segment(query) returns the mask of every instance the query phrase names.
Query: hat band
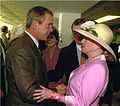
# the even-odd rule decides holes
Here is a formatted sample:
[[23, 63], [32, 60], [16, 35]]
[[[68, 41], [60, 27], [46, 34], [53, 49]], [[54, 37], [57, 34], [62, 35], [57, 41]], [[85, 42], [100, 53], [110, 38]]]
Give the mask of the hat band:
[[97, 37], [98, 37], [98, 35], [96, 31], [94, 30], [92, 29], [94, 28], [86, 28], [88, 27], [84, 28], [86, 29], [82, 28], [81, 29], [90, 33]]

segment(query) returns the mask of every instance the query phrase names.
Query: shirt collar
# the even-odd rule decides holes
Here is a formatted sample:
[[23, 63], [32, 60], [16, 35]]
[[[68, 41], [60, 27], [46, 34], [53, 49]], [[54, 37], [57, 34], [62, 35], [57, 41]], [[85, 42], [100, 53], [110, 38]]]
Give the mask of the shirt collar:
[[78, 45], [76, 42], [76, 45], [77, 49], [81, 51], [81, 45]]
[[106, 61], [105, 55], [101, 54], [101, 55], [95, 57], [91, 59], [88, 59], [87, 62], [94, 61], [99, 59], [100, 60]]
[[39, 45], [38, 40], [27, 31], [25, 29], [25, 33], [27, 33], [33, 41], [38, 48], [39, 48]]

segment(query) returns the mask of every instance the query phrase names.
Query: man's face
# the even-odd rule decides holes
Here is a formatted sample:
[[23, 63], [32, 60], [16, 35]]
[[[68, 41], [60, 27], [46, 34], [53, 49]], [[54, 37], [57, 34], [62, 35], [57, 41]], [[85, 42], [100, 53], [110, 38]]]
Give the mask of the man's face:
[[78, 45], [81, 45], [81, 41], [83, 38], [83, 36], [76, 32], [73, 32], [73, 38]]
[[73, 34], [73, 38], [78, 45], [81, 45], [81, 38], [82, 38], [79, 33], [73, 31], [75, 29], [80, 29], [80, 25], [73, 25], [72, 29]]
[[36, 26], [35, 30], [37, 34], [37, 36], [36, 36], [38, 40], [47, 40], [47, 38], [51, 31], [52, 33], [53, 29], [53, 16], [47, 14], [44, 21], [42, 23], [38, 23], [37, 28]]

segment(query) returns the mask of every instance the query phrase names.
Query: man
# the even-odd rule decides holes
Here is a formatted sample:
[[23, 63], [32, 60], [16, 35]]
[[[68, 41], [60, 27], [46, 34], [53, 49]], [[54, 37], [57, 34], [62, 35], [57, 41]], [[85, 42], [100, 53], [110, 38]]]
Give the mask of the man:
[[[0, 37], [2, 40], [4, 49], [6, 50], [8, 46], [10, 38], [10, 31], [8, 31], [8, 27], [6, 26], [2, 26], [1, 29], [1, 33]], [[7, 36], [8, 33], [8, 38]]]
[[1, 41], [0, 46], [0, 80], [1, 78], [0, 83], [0, 102], [2, 106], [6, 105], [5, 104], [5, 97], [7, 92], [6, 91], [6, 85], [5, 80], [6, 82], [5, 69], [5, 51], [3, 47], [3, 43], [1, 37], [0, 39], [0, 43]]
[[47, 40], [47, 38], [50, 32], [52, 32], [53, 28], [53, 13], [49, 10], [48, 9], [43, 7], [38, 6], [29, 10], [27, 15], [26, 24], [26, 29], [24, 33], [19, 37], [13, 40], [10, 45], [7, 51], [6, 56], [7, 75], [8, 85], [8, 91], [7, 106], [45, 106], [45, 101], [42, 102], [38, 104], [33, 98], [32, 95], [35, 89], [39, 89], [41, 84], [42, 85], [47, 86], [46, 67], [43, 61], [41, 55], [41, 51], [37, 48], [39, 48], [39, 44], [38, 41], [41, 40]]

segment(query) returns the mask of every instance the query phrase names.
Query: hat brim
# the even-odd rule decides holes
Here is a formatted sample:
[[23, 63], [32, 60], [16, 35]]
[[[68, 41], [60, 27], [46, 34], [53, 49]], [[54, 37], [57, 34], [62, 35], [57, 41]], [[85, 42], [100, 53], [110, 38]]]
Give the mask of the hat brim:
[[79, 29], [74, 29], [74, 31], [79, 33], [84, 36], [92, 40], [93, 40], [104, 48], [113, 56], [115, 60], [117, 60], [116, 56], [114, 52], [110, 46], [101, 39], [86, 31]]

